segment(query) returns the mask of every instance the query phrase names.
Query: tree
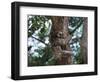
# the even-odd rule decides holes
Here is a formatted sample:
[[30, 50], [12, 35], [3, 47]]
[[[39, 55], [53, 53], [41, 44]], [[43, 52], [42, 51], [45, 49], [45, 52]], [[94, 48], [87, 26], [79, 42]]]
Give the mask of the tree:
[[83, 36], [81, 40], [81, 50], [82, 48], [81, 52], [82, 58], [82, 62], [85, 64], [87, 64], [87, 58], [88, 60], [87, 56], [88, 58], [87, 53], [88, 55], [87, 51], [88, 47], [87, 49], [88, 45], [87, 47], [88, 43], [87, 37], [88, 39], [87, 35], [88, 35], [87, 31], [88, 31], [87, 27], [88, 21], [86, 17], [84, 18], [83, 27]]
[[68, 17], [56, 16], [52, 16], [52, 24], [53, 22], [50, 35], [51, 37], [50, 36], [50, 41], [52, 48], [52, 52], [53, 50], [54, 57], [57, 61], [58, 64], [71, 64], [72, 58], [71, 60], [71, 55], [70, 51], [67, 51], [71, 49], [70, 48], [68, 44], [69, 39], [70, 41], [70, 36], [68, 32]]

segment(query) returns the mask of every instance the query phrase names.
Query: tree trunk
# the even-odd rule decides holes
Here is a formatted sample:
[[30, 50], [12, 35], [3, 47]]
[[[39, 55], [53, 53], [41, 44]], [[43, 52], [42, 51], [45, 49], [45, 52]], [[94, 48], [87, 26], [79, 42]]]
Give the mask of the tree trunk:
[[88, 52], [87, 54], [88, 49], [87, 51], [88, 47], [88, 39], [87, 41], [88, 37], [87, 38], [88, 34], [87, 31], [88, 33], [88, 28], [87, 23], [88, 25], [88, 20], [85, 16], [83, 24], [83, 35], [81, 41], [81, 50], [82, 58], [82, 62], [83, 64], [87, 64], [88, 62], [87, 63], [88, 59], [87, 61], [88, 57], [87, 59], [88, 56]]
[[57, 64], [61, 64], [62, 65], [67, 64], [71, 64], [72, 62], [71, 53], [69, 53], [70, 51], [68, 50], [71, 50], [68, 44], [68, 40], [69, 41], [71, 37], [68, 32], [68, 17], [57, 16], [53, 16], [52, 19], [52, 26], [50, 34], [50, 41], [52, 49], [54, 56], [54, 57], [57, 61]]

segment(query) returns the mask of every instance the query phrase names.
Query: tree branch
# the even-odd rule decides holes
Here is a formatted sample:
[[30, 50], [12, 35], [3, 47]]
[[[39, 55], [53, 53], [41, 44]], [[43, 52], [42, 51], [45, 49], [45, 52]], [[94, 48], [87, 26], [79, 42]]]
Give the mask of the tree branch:
[[31, 37], [39, 41], [47, 46], [50, 46], [47, 44], [43, 41], [33, 36]]
[[70, 32], [70, 34], [74, 33], [80, 26], [83, 22], [83, 20], [80, 20], [79, 24], [78, 24], [72, 32]]
[[73, 54], [73, 52], [71, 51], [63, 50], [62, 52], [65, 54]]

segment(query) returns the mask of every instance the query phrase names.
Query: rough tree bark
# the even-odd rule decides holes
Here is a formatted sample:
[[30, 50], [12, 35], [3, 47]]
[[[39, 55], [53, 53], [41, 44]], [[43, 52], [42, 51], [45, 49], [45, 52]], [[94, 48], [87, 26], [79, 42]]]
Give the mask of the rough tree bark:
[[87, 64], [88, 62], [87, 63], [88, 59], [87, 61], [88, 57], [87, 59], [88, 56], [88, 52], [87, 54], [88, 49], [87, 51], [88, 47], [88, 42], [87, 38], [88, 40], [88, 35], [87, 30], [88, 32], [88, 25], [87, 27], [88, 21], [88, 20], [85, 16], [83, 24], [83, 35], [81, 41], [81, 50], [82, 58], [82, 62], [83, 64]]
[[68, 41], [69, 41], [71, 37], [68, 32], [68, 17], [57, 16], [53, 16], [52, 19], [52, 26], [50, 34], [50, 41], [52, 49], [54, 56], [54, 57], [57, 61], [57, 64], [62, 64], [60, 65], [67, 64], [71, 64], [72, 62], [71, 54], [69, 50], [72, 50], [69, 48]]

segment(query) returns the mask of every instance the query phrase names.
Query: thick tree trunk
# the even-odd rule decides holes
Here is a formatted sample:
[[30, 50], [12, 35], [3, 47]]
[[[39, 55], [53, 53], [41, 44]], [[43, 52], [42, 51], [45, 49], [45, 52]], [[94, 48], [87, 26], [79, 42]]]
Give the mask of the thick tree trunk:
[[57, 63], [62, 65], [65, 64], [71, 64], [72, 62], [71, 55], [70, 51], [67, 51], [71, 49], [70, 48], [68, 44], [68, 42], [70, 39], [71, 38], [68, 32], [68, 17], [57, 16], [53, 16], [52, 19], [52, 26], [50, 34], [51, 36], [50, 35], [50, 40], [53, 52], [54, 56], [54, 57], [57, 61]]
[[88, 52], [87, 54], [88, 49], [87, 51], [88, 47], [88, 42], [87, 38], [88, 40], [88, 35], [87, 30], [88, 32], [88, 25], [87, 27], [88, 21], [88, 19], [86, 18], [84, 18], [83, 27], [83, 35], [81, 41], [81, 48], [82, 60], [83, 64], [87, 64], [88, 62], [87, 63], [88, 59], [87, 61], [88, 57], [87, 59], [88, 56]]

